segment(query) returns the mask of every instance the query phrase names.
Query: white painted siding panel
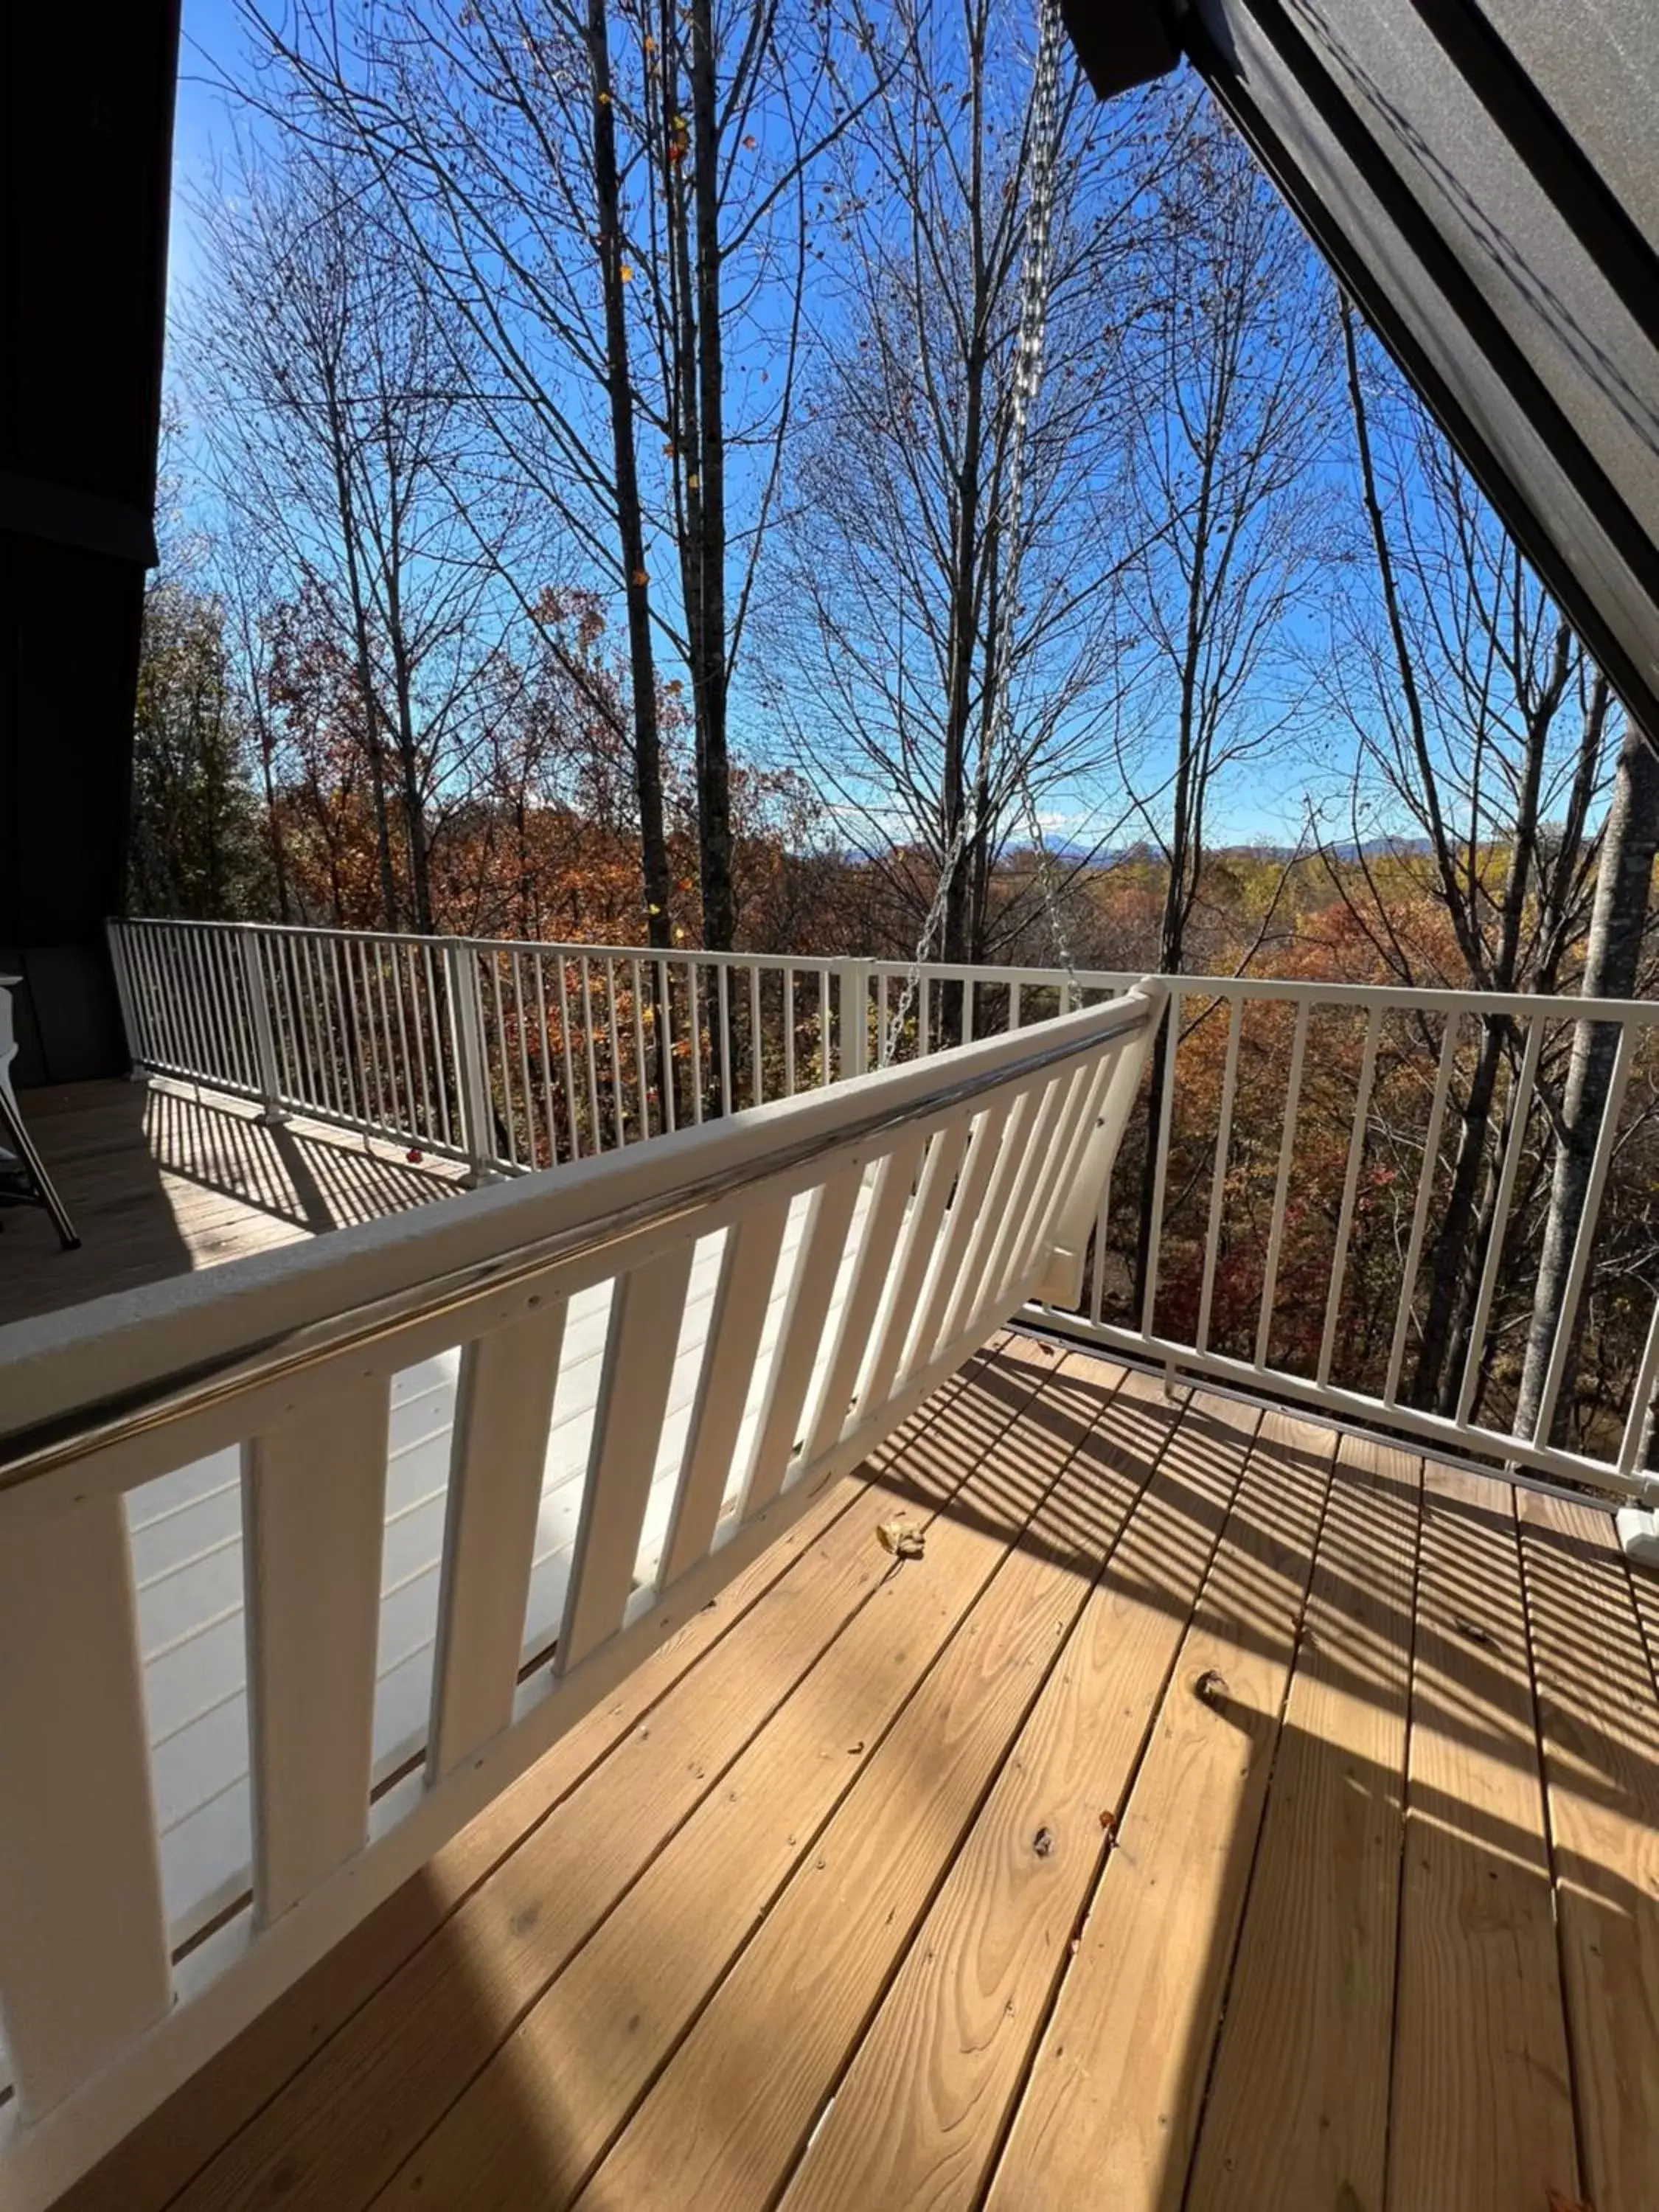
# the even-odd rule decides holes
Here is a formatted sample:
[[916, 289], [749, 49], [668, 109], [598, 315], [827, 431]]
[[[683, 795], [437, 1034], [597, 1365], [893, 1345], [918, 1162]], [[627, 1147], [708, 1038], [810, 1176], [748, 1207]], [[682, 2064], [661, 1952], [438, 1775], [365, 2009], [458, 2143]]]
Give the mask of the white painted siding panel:
[[[236, 1453], [224, 1450], [145, 1485], [126, 1497], [167, 1911], [176, 1942], [246, 1890], [252, 1858], [240, 1469]], [[442, 1542], [459, 1350], [441, 1352], [393, 1377], [373, 1755], [377, 1781], [402, 1765], [422, 1747], [430, 1706]], [[550, 1645], [562, 1616], [590, 1445], [611, 1299], [606, 1283], [571, 1298], [550, 1430], [526, 1621], [526, 1656]], [[701, 1239], [695, 1258], [635, 1570], [641, 1583], [657, 1573], [698, 1382], [725, 1240], [718, 1234]], [[729, 1516], [754, 1443], [809, 1201], [804, 1194], [792, 1205], [721, 1514]], [[833, 1316], [848, 1293], [852, 1238], [831, 1302]]]

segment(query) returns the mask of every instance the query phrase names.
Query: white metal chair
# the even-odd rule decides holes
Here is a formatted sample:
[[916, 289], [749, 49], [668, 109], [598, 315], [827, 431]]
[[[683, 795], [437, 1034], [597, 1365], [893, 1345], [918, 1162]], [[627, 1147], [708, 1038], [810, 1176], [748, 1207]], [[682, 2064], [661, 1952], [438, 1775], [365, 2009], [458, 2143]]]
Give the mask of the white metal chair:
[[40, 1155], [28, 1135], [12, 1083], [10, 1069], [17, 1052], [10, 988], [22, 981], [19, 976], [0, 975], [0, 1203], [21, 1203], [41, 1206], [50, 1214], [64, 1249], [78, 1248], [79, 1239]]

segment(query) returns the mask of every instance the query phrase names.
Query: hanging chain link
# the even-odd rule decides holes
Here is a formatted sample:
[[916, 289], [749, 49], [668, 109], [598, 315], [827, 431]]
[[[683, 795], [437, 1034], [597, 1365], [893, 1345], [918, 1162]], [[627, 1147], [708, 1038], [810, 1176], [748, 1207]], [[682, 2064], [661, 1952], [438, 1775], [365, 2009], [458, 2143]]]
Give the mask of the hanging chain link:
[[[1061, 128], [1060, 83], [1063, 31], [1059, 0], [1039, 0], [1039, 47], [1032, 101], [1033, 163], [1022, 281], [1020, 342], [1015, 396], [1016, 425], [1011, 453], [1006, 513], [1012, 532], [994, 668], [996, 692], [991, 727], [993, 751], [1012, 738], [1012, 665], [1024, 544], [1023, 528], [1029, 424], [1041, 387], [1051, 283], [1050, 252]], [[1057, 953], [1069, 979], [1075, 981], [1075, 965], [1056, 892], [1054, 875], [1029, 774], [1023, 766], [1017, 774], [1022, 809], [1036, 860], [1037, 876]]]
[[[1028, 119], [1030, 163], [1012, 391], [1013, 425], [998, 540], [1007, 550], [993, 665], [994, 697], [990, 724], [989, 757], [1006, 737], [1011, 717], [1010, 662], [1018, 612], [1028, 437], [1042, 380], [1050, 286], [1050, 248], [1061, 131], [1060, 68], [1064, 36], [1060, 0], [1038, 0], [1038, 40]], [[945, 914], [955, 875], [975, 829], [977, 779], [970, 783], [942, 860], [940, 873], [888, 1033], [885, 1058], [893, 1058]], [[1051, 866], [1028, 775], [1022, 768], [1018, 779], [1027, 827], [1035, 844], [1042, 886], [1055, 942], [1069, 976], [1076, 972], [1052, 885]]]

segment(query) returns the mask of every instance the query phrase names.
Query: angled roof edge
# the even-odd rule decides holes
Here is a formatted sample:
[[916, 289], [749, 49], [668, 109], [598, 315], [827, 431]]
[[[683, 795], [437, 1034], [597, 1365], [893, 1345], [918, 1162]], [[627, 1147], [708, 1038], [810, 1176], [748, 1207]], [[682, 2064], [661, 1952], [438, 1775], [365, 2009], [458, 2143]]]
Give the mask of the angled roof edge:
[[1659, 42], [1643, 33], [1644, 0], [1136, 0], [1112, 9], [1062, 0], [1080, 63], [1102, 97], [1161, 75], [1184, 52], [1210, 86], [1367, 319], [1436, 417], [1641, 725], [1659, 734], [1659, 170], [1645, 155], [1659, 92]]
[[1168, 27], [1158, 0], [1121, 0], [1116, 8], [1102, 7], [1099, 0], [1061, 0], [1061, 15], [1080, 63], [1095, 93], [1103, 100], [1165, 74], [1176, 67], [1182, 55], [1179, 41]]

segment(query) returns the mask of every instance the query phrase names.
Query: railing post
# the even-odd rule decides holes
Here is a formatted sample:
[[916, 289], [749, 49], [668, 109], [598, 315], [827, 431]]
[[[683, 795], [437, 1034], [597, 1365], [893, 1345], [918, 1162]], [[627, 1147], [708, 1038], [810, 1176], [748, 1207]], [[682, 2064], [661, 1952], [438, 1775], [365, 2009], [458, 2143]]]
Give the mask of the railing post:
[[476, 956], [463, 940], [445, 939], [442, 949], [464, 1145], [474, 1183], [493, 1179], [495, 1171], [492, 1121], [484, 1066]]
[[257, 933], [252, 928], [237, 931], [245, 990], [252, 1023], [259, 1090], [262, 1100], [261, 1121], [269, 1126], [276, 1126], [289, 1118], [282, 1100], [282, 1086], [264, 970]]
[[857, 1078], [867, 1073], [869, 1066], [868, 1013], [872, 968], [869, 961], [855, 960], [841, 963], [839, 981], [842, 1070], [844, 1078]]
[[127, 957], [127, 948], [124, 925], [112, 917], [106, 921], [106, 941], [130, 1063], [130, 1079], [147, 1082], [149, 1079], [144, 1062], [137, 1006]]

